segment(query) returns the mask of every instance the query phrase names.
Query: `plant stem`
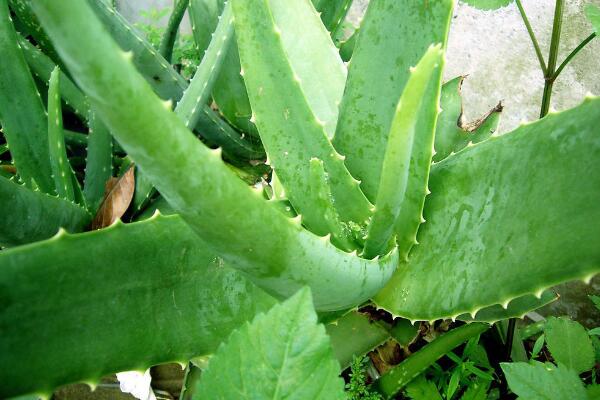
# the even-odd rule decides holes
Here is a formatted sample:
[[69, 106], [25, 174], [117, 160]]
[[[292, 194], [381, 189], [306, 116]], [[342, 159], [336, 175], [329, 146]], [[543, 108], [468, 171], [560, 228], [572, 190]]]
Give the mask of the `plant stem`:
[[506, 340], [505, 344], [506, 352], [505, 356], [508, 361], [511, 359], [512, 348], [516, 323], [516, 318], [511, 318], [510, 320], [509, 318], [509, 323], [506, 335]]
[[551, 98], [557, 59], [562, 28], [562, 22], [564, 10], [564, 0], [556, 0], [552, 34], [547, 68], [545, 75], [545, 83], [540, 114], [540, 118], [544, 117], [549, 112], [550, 102]]
[[593, 39], [597, 36], [595, 32], [594, 32], [581, 42], [565, 59], [558, 68], [554, 74], [552, 78], [552, 80], [556, 80], [562, 71], [566, 66], [578, 53], [581, 50]]
[[537, 57], [544, 75], [546, 74], [546, 66], [545, 61], [543, 56], [538, 42], [534, 32], [530, 23], [520, 0], [516, 0], [516, 3], [531, 40], [534, 47], [535, 51]]

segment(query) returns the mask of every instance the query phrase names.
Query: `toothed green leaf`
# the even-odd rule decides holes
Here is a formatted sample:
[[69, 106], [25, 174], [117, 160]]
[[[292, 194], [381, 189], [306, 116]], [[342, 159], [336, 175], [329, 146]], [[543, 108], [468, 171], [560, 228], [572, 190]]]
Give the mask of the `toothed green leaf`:
[[[86, 3], [78, 0], [64, 0], [59, 4], [52, 0], [39, 0], [31, 4], [64, 60], [68, 60], [70, 70], [84, 93], [92, 94], [90, 101], [121, 145], [167, 200], [204, 241], [222, 257], [243, 271], [254, 281], [271, 293], [285, 298], [307, 284], [313, 291], [317, 308], [323, 311], [349, 308], [371, 297], [387, 280], [396, 266], [397, 254], [393, 253], [376, 261], [368, 261], [343, 252], [303, 229], [272, 206], [243, 182], [221, 161], [220, 157], [197, 140], [174, 113], [166, 109], [123, 53], [107, 34]], [[163, 158], [163, 148], [168, 148], [175, 157]], [[100, 100], [110, 98], [110, 103]], [[100, 69], [104, 74], [95, 74]]]
[[275, 306], [265, 314], [258, 315], [252, 322], [235, 331], [210, 360], [207, 368], [203, 373], [193, 399], [321, 399], [325, 400], [338, 399], [345, 399], [339, 364], [334, 358], [329, 339], [322, 325], [317, 324], [317, 316], [313, 308], [310, 289], [303, 289], [283, 303]]
[[526, 295], [512, 300], [507, 304], [500, 304], [487, 307], [477, 311], [474, 317], [469, 314], [462, 314], [456, 318], [464, 321], [475, 321], [493, 323], [511, 318], [522, 318], [527, 313], [542, 307], [557, 300], [558, 296], [551, 290], [547, 290], [541, 295], [539, 299], [534, 295]]
[[440, 358], [470, 338], [482, 333], [489, 329], [490, 325], [482, 323], [471, 323], [451, 330], [437, 338], [413, 354], [384, 374], [374, 384], [374, 388], [388, 398], [394, 395], [432, 364]]
[[364, 18], [350, 65], [346, 87], [340, 108], [339, 121], [333, 142], [336, 149], [346, 157], [346, 165], [354, 177], [361, 181], [361, 187], [368, 199], [375, 202], [380, 182], [388, 136], [397, 105], [409, 76], [409, 69], [417, 64], [430, 45], [440, 43], [445, 44], [454, 2], [450, 0], [432, 1], [394, 0], [371, 1]]
[[583, 326], [576, 322], [563, 318], [549, 317], [545, 327], [545, 335], [548, 348], [556, 363], [561, 364], [579, 374], [590, 370], [594, 365], [594, 351], [591, 340]]
[[433, 160], [437, 162], [447, 157], [453, 152], [457, 152], [466, 147], [469, 143], [476, 144], [490, 137], [497, 129], [500, 117], [503, 107], [500, 103], [479, 119], [469, 123], [464, 122], [461, 88], [464, 77], [457, 77], [445, 83], [442, 88], [441, 101], [441, 114], [439, 115], [435, 137], [435, 153]]
[[400, 256], [405, 257], [414, 243], [418, 227], [421, 222], [421, 215], [427, 188], [427, 183], [433, 150], [434, 133], [437, 114], [443, 58], [443, 53], [440, 46], [430, 47], [412, 73], [406, 84], [390, 129], [386, 151], [382, 166], [383, 170], [377, 196], [376, 209], [371, 220], [363, 253], [366, 258], [370, 258], [387, 253], [390, 249], [390, 239], [396, 238], [400, 251]]
[[432, 168], [430, 180], [431, 195], [427, 199], [425, 214], [426, 223], [421, 226], [419, 233], [420, 245], [413, 248], [408, 263], [402, 263], [391, 280], [376, 297], [376, 302], [394, 314], [408, 318], [431, 320], [473, 311], [532, 293], [569, 280], [588, 278], [600, 271], [600, 225], [593, 222], [600, 220], [600, 204], [591, 200], [600, 197], [600, 138], [595, 134], [597, 122], [600, 118], [600, 99], [590, 99], [574, 109], [552, 115], [497, 138], [492, 138], [444, 160]]
[[0, 398], [29, 392], [48, 393], [60, 385], [79, 381], [98, 382], [102, 376], [125, 370], [143, 370], [158, 363], [183, 362], [193, 357], [212, 353], [229, 333], [258, 312], [267, 310], [275, 302], [272, 298], [251, 284], [237, 272], [223, 266], [219, 258], [201, 242], [178, 216], [170, 216], [127, 225], [117, 224], [105, 229], [74, 235], [61, 235], [46, 241], [0, 252], [0, 360], [0, 364], [11, 368], [0, 368]]
[[48, 144], [46, 111], [17, 40], [17, 36], [10, 18], [7, 0], [0, 0], [0, 49], [3, 59], [11, 61], [3, 63], [0, 69], [0, 121], [2, 125], [4, 136], [10, 148], [12, 157], [21, 180], [30, 188], [38, 187], [46, 193], [54, 193], [54, 183], [51, 175]]
[[521, 398], [545, 400], [587, 400], [588, 398], [582, 382], [575, 372], [563, 366], [556, 367], [549, 363], [545, 364], [533, 361], [528, 364], [523, 362], [511, 363], [501, 363], [500, 365], [505, 375], [511, 390]]
[[585, 7], [585, 13], [588, 19], [592, 25], [597, 35], [600, 35], [600, 7], [597, 6], [593, 4], [587, 4]]
[[[323, 87], [318, 96], [314, 95], [318, 89], [316, 85], [319, 81], [310, 75], [312, 60], [303, 60], [301, 56], [308, 49], [300, 46], [293, 50], [292, 42], [298, 43], [295, 37], [289, 36], [296, 32], [298, 23], [288, 19], [287, 14], [293, 12], [304, 17], [307, 23], [320, 23], [310, 4], [303, 0], [295, 0], [290, 3], [278, 0], [233, 1], [237, 36], [245, 79], [258, 127], [272, 166], [285, 189], [286, 195], [300, 215], [310, 214], [316, 200], [309, 189], [310, 159], [315, 158], [322, 160], [331, 185], [332, 200], [342, 221], [363, 224], [369, 216], [369, 204], [356, 183], [345, 168], [343, 160], [333, 148], [327, 137], [325, 129], [328, 122], [317, 120], [327, 105], [332, 105], [344, 87], [320, 83]], [[311, 69], [317, 76], [327, 76], [333, 82], [344, 75], [341, 62], [332, 69], [326, 69], [332, 76], [319, 74], [320, 68]], [[315, 41], [325, 34], [314, 31]], [[310, 217], [307, 221], [309, 229], [313, 229]], [[328, 61], [322, 54], [315, 57]], [[283, 22], [278, 26], [274, 24], [274, 20]]]
[[478, 9], [485, 10], [494, 10], [499, 8], [504, 7], [512, 3], [515, 0], [460, 0], [469, 5]]
[[161, 40], [159, 48], [159, 52], [170, 64], [172, 61], [173, 47], [174, 47], [180, 24], [188, 7], [189, 0], [175, 0], [174, 6]]
[[104, 197], [106, 184], [112, 175], [112, 137], [107, 127], [100, 121], [95, 113], [91, 112], [88, 119], [89, 128], [85, 174], [84, 187], [84, 194], [89, 209], [95, 214]]
[[3, 212], [3, 217], [0, 222], [0, 246], [15, 246], [49, 238], [58, 232], [61, 227], [70, 232], [79, 232], [90, 222], [91, 217], [86, 210], [71, 202], [36, 191], [8, 180], [4, 177], [0, 177], [0, 208]]
[[59, 196], [69, 201], [73, 202], [75, 198], [73, 183], [72, 172], [67, 156], [63, 130], [62, 110], [59, 83], [59, 70], [57, 66], [51, 74], [48, 93], [48, 131], [49, 153], [50, 164], [55, 184], [55, 189]]
[[436, 384], [428, 380], [421, 374], [421, 375], [409, 382], [406, 387], [406, 393], [410, 399], [415, 400], [443, 400], [437, 389]]

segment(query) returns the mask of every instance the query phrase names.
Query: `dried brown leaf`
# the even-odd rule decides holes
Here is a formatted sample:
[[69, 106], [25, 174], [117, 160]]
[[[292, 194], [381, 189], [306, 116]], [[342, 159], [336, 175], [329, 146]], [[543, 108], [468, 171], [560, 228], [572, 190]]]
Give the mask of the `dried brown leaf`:
[[111, 225], [125, 213], [133, 198], [135, 188], [134, 167], [133, 165], [119, 178], [111, 178], [106, 182], [105, 189], [105, 194], [102, 202], [91, 225], [91, 230], [100, 229]]

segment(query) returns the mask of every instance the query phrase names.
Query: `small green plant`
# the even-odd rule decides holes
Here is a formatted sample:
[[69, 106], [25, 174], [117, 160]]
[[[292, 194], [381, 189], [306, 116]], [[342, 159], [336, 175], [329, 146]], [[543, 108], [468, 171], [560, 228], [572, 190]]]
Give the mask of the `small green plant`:
[[[56, 387], [77, 381], [95, 385], [103, 375], [212, 355], [193, 391], [195, 398], [346, 398], [339, 370], [393, 336], [398, 343], [407, 342], [397, 327], [418, 321], [452, 320], [455, 327], [419, 348], [366, 387], [357, 370], [349, 395], [391, 398], [404, 390], [413, 397], [422, 392], [476, 398], [487, 390], [492, 372], [474, 340], [497, 321], [519, 317], [556, 299], [550, 287], [576, 278], [588, 282], [600, 269], [600, 137], [596, 134], [600, 113], [600, 99], [590, 95], [575, 108], [528, 123], [505, 135], [495, 134], [502, 107], [496, 107], [475, 123], [463, 124], [459, 77], [443, 84], [444, 55], [454, 1], [372, 0], [359, 30], [338, 48], [335, 44], [351, 1], [261, 0], [178, 0], [163, 33], [147, 27], [145, 37], [103, 0], [0, 0], [0, 50], [9, 62], [0, 69], [0, 116], [5, 167], [0, 181], [0, 353], [0, 398], [32, 393], [48, 397]], [[178, 27], [187, 7], [191, 15], [195, 45], [201, 59], [190, 80], [174, 67], [183, 57], [174, 51]], [[387, 323], [374, 322], [356, 309], [365, 305], [388, 312]], [[453, 364], [441, 371], [431, 366], [446, 354]], [[461, 357], [451, 352], [468, 341]]]
[[380, 400], [383, 398], [379, 393], [373, 392], [369, 389], [367, 382], [367, 377], [365, 369], [369, 361], [368, 357], [354, 357], [350, 369], [350, 377], [348, 382], [345, 387], [347, 394], [347, 398], [350, 400]]

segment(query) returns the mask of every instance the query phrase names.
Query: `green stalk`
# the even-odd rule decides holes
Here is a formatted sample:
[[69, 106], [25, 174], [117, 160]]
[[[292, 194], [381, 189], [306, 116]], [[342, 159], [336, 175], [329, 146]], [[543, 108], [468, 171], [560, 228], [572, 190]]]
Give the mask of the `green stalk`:
[[594, 32], [582, 41], [565, 59], [561, 64], [553, 75], [552, 80], [556, 80], [562, 71], [575, 56], [592, 40], [598, 35]]
[[541, 51], [540, 47], [534, 32], [520, 0], [516, 0], [517, 6], [522, 18], [532, 42], [541, 68], [545, 76], [547, 69], [544, 58]]
[[555, 10], [552, 35], [548, 60], [548, 65], [544, 75], [545, 79], [545, 83], [540, 114], [540, 119], [547, 115], [550, 107], [550, 102], [552, 94], [553, 85], [555, 78], [555, 74], [557, 59], [562, 28], [562, 22], [564, 10], [564, 0], [556, 0]]

